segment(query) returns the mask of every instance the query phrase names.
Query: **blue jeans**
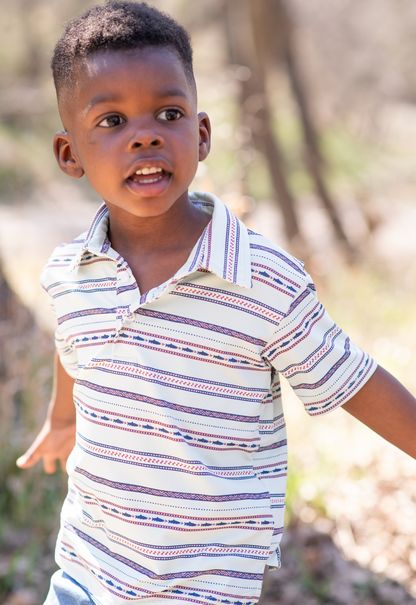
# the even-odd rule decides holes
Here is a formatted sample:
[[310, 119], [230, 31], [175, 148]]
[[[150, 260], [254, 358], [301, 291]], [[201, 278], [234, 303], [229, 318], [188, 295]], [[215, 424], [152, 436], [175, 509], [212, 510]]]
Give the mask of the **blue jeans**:
[[64, 572], [59, 570], [54, 573], [51, 579], [50, 589], [43, 605], [95, 605], [88, 592], [79, 584]]

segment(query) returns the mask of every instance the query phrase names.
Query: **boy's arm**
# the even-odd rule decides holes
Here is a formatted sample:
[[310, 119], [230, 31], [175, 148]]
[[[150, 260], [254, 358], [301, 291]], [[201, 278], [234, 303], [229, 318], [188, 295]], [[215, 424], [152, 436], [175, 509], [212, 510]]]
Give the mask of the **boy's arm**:
[[363, 387], [349, 400], [344, 404], [343, 408], [381, 436], [414, 458], [416, 458], [416, 400], [403, 385], [388, 372], [379, 366], [373, 375]]
[[59, 458], [61, 467], [64, 471], [67, 459], [75, 444], [75, 408], [73, 400], [73, 389], [75, 380], [69, 376], [61, 364], [58, 354], [55, 352], [54, 379], [52, 396], [49, 406], [45, 423], [36, 439], [24, 455], [17, 460], [17, 465], [22, 468], [28, 468], [34, 465], [38, 460], [43, 459], [44, 470], [48, 473], [54, 473], [56, 469], [56, 462]]

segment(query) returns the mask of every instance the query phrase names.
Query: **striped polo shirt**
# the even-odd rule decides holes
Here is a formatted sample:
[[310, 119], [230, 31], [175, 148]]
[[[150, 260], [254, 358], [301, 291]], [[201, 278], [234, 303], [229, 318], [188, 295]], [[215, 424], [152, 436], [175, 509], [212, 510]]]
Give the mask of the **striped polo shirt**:
[[102, 204], [87, 233], [56, 249], [40, 277], [57, 317], [56, 345], [63, 365], [75, 379], [74, 400], [77, 412], [77, 443], [68, 461], [69, 491], [63, 507], [56, 559], [61, 568], [90, 592], [97, 605], [140, 603], [159, 605], [172, 600], [194, 604], [253, 605], [258, 601], [265, 564], [280, 566], [279, 545], [283, 527], [287, 464], [286, 433], [278, 375], [285, 375], [310, 415], [322, 415], [347, 401], [369, 379], [376, 365], [331, 319], [316, 296], [314, 285], [300, 262], [262, 236], [246, 228], [215, 196], [195, 191], [189, 199], [213, 217], [183, 266], [170, 280], [142, 294], [126, 261], [113, 249], [107, 235], [108, 209]]

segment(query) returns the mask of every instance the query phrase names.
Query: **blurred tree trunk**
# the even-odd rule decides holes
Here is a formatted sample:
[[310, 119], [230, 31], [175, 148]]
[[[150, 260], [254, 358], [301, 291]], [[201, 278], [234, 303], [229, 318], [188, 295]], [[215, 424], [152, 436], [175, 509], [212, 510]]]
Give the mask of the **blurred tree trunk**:
[[295, 198], [291, 192], [284, 163], [284, 153], [273, 125], [277, 112], [275, 107], [271, 108], [267, 87], [268, 76], [274, 67], [283, 70], [287, 75], [298, 110], [303, 138], [305, 164], [316, 193], [329, 217], [337, 239], [342, 245], [349, 261], [355, 260], [355, 252], [344, 230], [335, 204], [326, 185], [324, 174], [324, 164], [319, 145], [319, 135], [313, 121], [305, 85], [295, 58], [294, 28], [292, 20], [283, 0], [223, 0], [224, 12], [227, 34], [229, 60], [232, 64], [246, 66], [251, 70], [251, 76], [241, 81], [240, 99], [242, 110], [242, 123], [250, 129], [254, 146], [263, 153], [266, 159], [276, 199], [281, 209], [284, 221], [286, 234], [293, 252], [305, 258], [308, 254], [306, 244], [300, 231]]
[[324, 164], [319, 146], [319, 137], [313, 122], [304, 80], [296, 60], [295, 51], [294, 25], [284, 0], [250, 0], [252, 21], [257, 50], [262, 64], [269, 65], [280, 62], [286, 70], [299, 113], [303, 136], [305, 162], [317, 195], [320, 199], [328, 215], [338, 239], [344, 246], [349, 260], [354, 260], [355, 253], [347, 237], [337, 212], [336, 206], [327, 188], [323, 172]]
[[257, 47], [263, 62], [269, 66], [280, 65], [287, 71], [288, 77], [299, 112], [303, 136], [310, 153], [315, 156], [315, 160], [320, 166], [324, 164], [319, 145], [319, 136], [313, 121], [304, 80], [302, 76], [295, 58], [295, 37], [294, 24], [284, 0], [250, 0], [251, 8], [251, 16], [253, 21], [254, 31], [263, 34], [257, 37]]
[[240, 103], [242, 110], [241, 122], [250, 130], [254, 145], [265, 157], [267, 162], [276, 200], [281, 209], [285, 227], [285, 231], [292, 249], [297, 255], [305, 257], [306, 253], [306, 246], [300, 232], [295, 201], [292, 195], [287, 181], [282, 149], [277, 135], [273, 131], [273, 116], [268, 98], [264, 65], [259, 55], [256, 51], [256, 41], [250, 26], [250, 14], [248, 0], [225, 0], [224, 6], [229, 58], [231, 64], [247, 66], [250, 70], [251, 74], [249, 78], [241, 80], [240, 95]]

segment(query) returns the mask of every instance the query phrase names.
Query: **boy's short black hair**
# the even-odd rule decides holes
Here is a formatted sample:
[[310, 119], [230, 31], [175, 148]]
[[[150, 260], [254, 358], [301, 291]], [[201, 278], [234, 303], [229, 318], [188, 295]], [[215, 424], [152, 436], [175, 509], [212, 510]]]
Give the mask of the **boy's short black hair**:
[[73, 84], [77, 62], [100, 50], [129, 50], [138, 48], [159, 47], [168, 47], [175, 51], [182, 62], [185, 72], [191, 83], [195, 86], [192, 57], [193, 55], [189, 35], [185, 29], [171, 17], [144, 2], [138, 2], [115, 0], [110, 0], [107, 4], [92, 7], [81, 16], [76, 18], [67, 25], [65, 32], [55, 46], [51, 64], [55, 86], [58, 96], [63, 88]]

